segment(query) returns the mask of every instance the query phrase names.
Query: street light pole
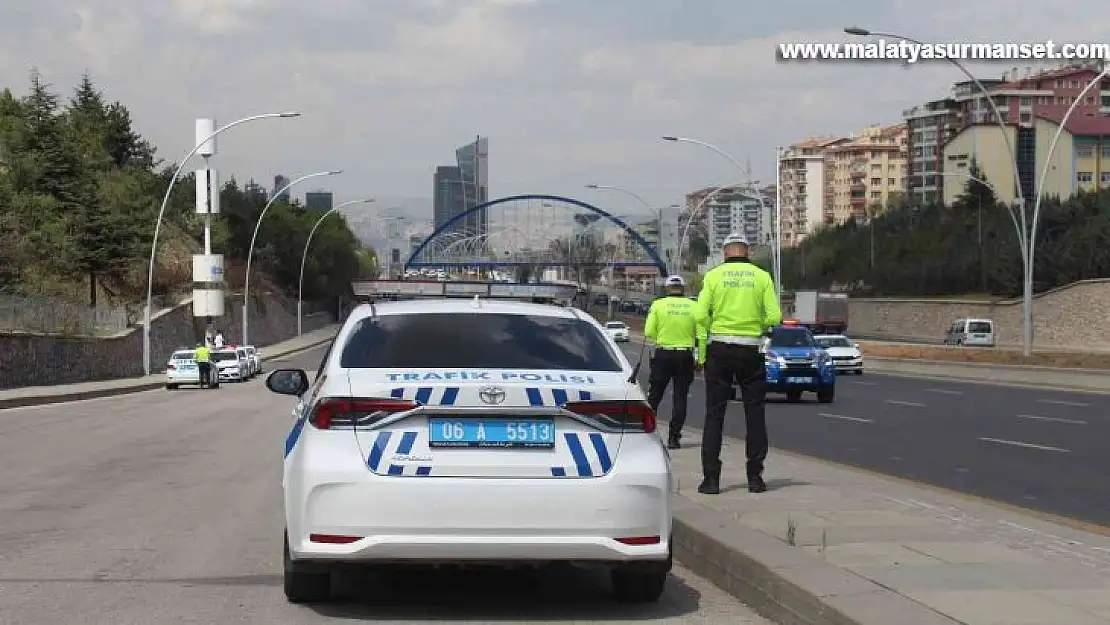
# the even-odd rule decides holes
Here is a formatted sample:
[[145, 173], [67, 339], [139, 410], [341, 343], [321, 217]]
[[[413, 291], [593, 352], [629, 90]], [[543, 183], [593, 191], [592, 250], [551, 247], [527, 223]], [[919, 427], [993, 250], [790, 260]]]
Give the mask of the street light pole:
[[[746, 179], [750, 178], [749, 172], [737, 159], [727, 152], [720, 148], [712, 144], [699, 140], [686, 137], [668, 135], [662, 137], [663, 141], [686, 143], [697, 145], [715, 152], [727, 159], [744, 175]], [[780, 272], [777, 267], [773, 269], [775, 276], [776, 292], [781, 298], [781, 281]], [[772, 254], [773, 263], [777, 265], [777, 260], [780, 256], [777, 239], [776, 241], [776, 248]], [[765, 211], [765, 204], [761, 193], [756, 190], [756, 198], [760, 201], [761, 207], [761, 212]], [[689, 228], [689, 220], [686, 228]]]
[[277, 199], [292, 187], [301, 182], [316, 177], [338, 175], [343, 170], [329, 170], [305, 175], [293, 180], [280, 189], [276, 190], [263, 208], [257, 220], [248, 251], [248, 256], [244, 279], [242, 315], [242, 329], [241, 344], [250, 345], [248, 331], [249, 323], [249, 280], [254, 248], [261, 224], [267, 212]]
[[297, 332], [298, 336], [302, 335], [303, 283], [303, 278], [307, 255], [310, 244], [315, 232], [325, 219], [330, 215], [347, 206], [362, 203], [371, 203], [375, 201], [374, 199], [360, 199], [344, 202], [339, 204], [322, 214], [320, 218], [316, 221], [307, 238], [302, 256], [300, 267], [298, 283], [297, 320], [298, 325]]
[[151, 347], [150, 340], [152, 305], [152, 288], [154, 268], [156, 259], [156, 247], [163, 217], [173, 188], [189, 159], [210, 141], [223, 132], [235, 127], [249, 122], [263, 119], [300, 117], [301, 113], [297, 112], [282, 112], [255, 115], [242, 118], [218, 128], [193, 147], [182, 159], [170, 180], [159, 210], [154, 233], [148, 270], [147, 295], [144, 314], [143, 335], [143, 353], [144, 371], [146, 375], [151, 375]]
[[[1027, 228], [1026, 209], [1027, 201], [1023, 194], [1019, 169], [1016, 158], [1016, 152], [1009, 137], [1007, 125], [989, 92], [979, 80], [957, 59], [950, 56], [944, 57], [964, 74], [978, 89], [980, 94], [986, 101], [999, 127], [1011, 162], [1017, 210], [1020, 215], [1015, 215], [1015, 209], [1007, 208], [1019, 231], [1019, 245], [1022, 257], [1024, 282], [1023, 295], [1022, 332], [1023, 355], [1028, 356], [1032, 355], [1033, 325], [1032, 308], [1032, 274], [1033, 270], [1031, 241], [1035, 238], [1034, 231]], [[894, 39], [899, 39], [919, 45], [925, 45], [923, 41], [896, 34], [870, 31], [864, 28], [854, 26], [843, 29], [846, 34], [860, 36], [888, 37]], [[1040, 187], [1036, 187], [1033, 192], [1039, 194]]]
[[[612, 185], [586, 184], [585, 188], [596, 190], [610, 190], [620, 192], [634, 198], [647, 210], [649, 215], [656, 214], [656, 210], [647, 201], [637, 194], [625, 188]], [[662, 209], [658, 209], [658, 214], [659, 218], [658, 229], [659, 244], [657, 247], [657, 253], [662, 251], [663, 234]], [[672, 267], [667, 266], [665, 271], [670, 272]]]

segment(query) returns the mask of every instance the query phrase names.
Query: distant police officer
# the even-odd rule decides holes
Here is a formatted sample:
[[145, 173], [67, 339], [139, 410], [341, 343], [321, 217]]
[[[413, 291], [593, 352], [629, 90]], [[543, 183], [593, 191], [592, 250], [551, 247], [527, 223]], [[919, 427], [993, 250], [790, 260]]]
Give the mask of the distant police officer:
[[214, 386], [212, 377], [213, 376], [210, 357], [210, 350], [207, 344], [199, 344], [195, 350], [195, 360], [198, 366], [199, 378], [200, 385], [202, 388], [206, 387], [211, 388]]
[[[669, 427], [668, 448], [676, 449], [680, 448], [681, 431], [686, 421], [689, 390], [696, 370], [705, 360], [705, 332], [696, 322], [696, 304], [685, 295], [685, 282], [682, 276], [669, 276], [665, 281], [665, 296], [654, 301], [649, 310], [645, 325], [645, 336], [655, 342], [656, 347], [651, 363], [649, 382], [648, 402], [653, 410], [657, 409], [668, 385], [673, 381], [672, 414]], [[695, 346], [700, 352], [695, 355]]]
[[723, 242], [724, 262], [705, 273], [698, 301], [698, 319], [708, 332], [708, 344], [705, 365], [706, 391], [706, 414], [702, 448], [703, 481], [697, 490], [704, 494], [719, 494], [720, 488], [722, 433], [725, 414], [734, 382], [740, 386], [746, 422], [746, 467], [749, 491], [755, 493], [766, 492], [766, 485], [762, 477], [768, 448], [765, 413], [766, 383], [765, 356], [759, 348], [765, 330], [781, 323], [781, 310], [772, 280], [768, 273], [751, 263], [748, 257], [749, 243], [745, 235], [732, 233]]

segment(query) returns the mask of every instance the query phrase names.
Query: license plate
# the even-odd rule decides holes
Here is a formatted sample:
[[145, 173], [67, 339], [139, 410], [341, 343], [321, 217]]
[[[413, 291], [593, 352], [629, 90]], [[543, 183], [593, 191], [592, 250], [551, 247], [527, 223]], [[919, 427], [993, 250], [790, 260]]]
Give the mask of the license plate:
[[809, 377], [788, 377], [786, 381], [789, 384], [810, 384], [813, 382], [813, 378]]
[[429, 421], [429, 446], [435, 448], [553, 448], [555, 443], [555, 429], [553, 419], [452, 418], [431, 417]]
[[178, 365], [177, 368], [183, 371], [192, 371], [197, 369], [196, 365]]

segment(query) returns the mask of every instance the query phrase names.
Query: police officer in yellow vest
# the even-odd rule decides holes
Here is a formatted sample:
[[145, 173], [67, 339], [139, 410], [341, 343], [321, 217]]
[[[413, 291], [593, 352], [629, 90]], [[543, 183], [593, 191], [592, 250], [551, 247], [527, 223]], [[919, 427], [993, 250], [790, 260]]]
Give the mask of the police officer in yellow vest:
[[210, 350], [206, 343], [202, 343], [195, 348], [194, 357], [198, 366], [199, 378], [199, 384], [201, 388], [208, 387], [210, 388], [214, 386], [210, 355]]
[[[655, 342], [656, 347], [652, 357], [649, 381], [648, 402], [653, 410], [657, 409], [668, 385], [673, 381], [672, 415], [669, 424], [668, 446], [672, 449], [679, 449], [681, 432], [686, 420], [689, 389], [694, 379], [695, 369], [701, 367], [705, 357], [705, 332], [696, 322], [696, 304], [685, 295], [685, 280], [679, 275], [667, 277], [664, 284], [666, 295], [654, 301], [649, 310], [645, 325], [645, 336]], [[701, 353], [694, 353], [697, 345]]]
[[708, 329], [708, 345], [705, 363], [706, 411], [702, 449], [703, 481], [697, 490], [705, 495], [720, 493], [721, 451], [724, 419], [734, 382], [740, 386], [746, 424], [746, 468], [749, 492], [764, 493], [767, 487], [763, 479], [764, 462], [768, 451], [768, 442], [765, 414], [766, 384], [765, 355], [760, 348], [764, 332], [781, 322], [781, 309], [771, 276], [749, 261], [749, 242], [743, 234], [732, 233], [723, 242], [724, 262], [705, 273], [697, 305], [699, 323]]

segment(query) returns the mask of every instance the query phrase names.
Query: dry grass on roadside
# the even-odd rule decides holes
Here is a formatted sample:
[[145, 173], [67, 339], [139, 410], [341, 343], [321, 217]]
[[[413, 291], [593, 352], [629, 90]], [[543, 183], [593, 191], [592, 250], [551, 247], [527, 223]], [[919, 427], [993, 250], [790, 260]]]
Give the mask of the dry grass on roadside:
[[1017, 350], [1003, 348], [999, 349], [945, 346], [892, 344], [872, 341], [858, 341], [865, 356], [887, 358], [912, 359], [961, 363], [972, 363], [1045, 366], [1071, 368], [1110, 369], [1110, 353], [1053, 352], [1037, 352], [1026, 358]]
[[[1003, 348], [998, 349], [945, 346], [895, 344], [872, 341], [858, 341], [865, 356], [932, 361], [1013, 365], [1030, 365], [1069, 368], [1102, 369], [1110, 370], [1110, 353], [1054, 352], [1038, 352], [1027, 358], [1022, 356], [1020, 350]], [[633, 331], [642, 332], [645, 319], [638, 316], [618, 315], [614, 318], [624, 321]], [[606, 321], [604, 311], [591, 312], [600, 322]]]

